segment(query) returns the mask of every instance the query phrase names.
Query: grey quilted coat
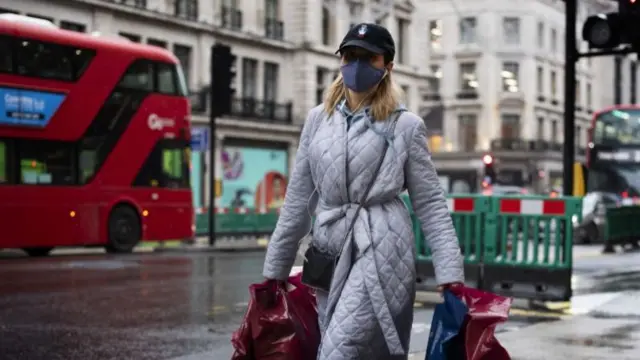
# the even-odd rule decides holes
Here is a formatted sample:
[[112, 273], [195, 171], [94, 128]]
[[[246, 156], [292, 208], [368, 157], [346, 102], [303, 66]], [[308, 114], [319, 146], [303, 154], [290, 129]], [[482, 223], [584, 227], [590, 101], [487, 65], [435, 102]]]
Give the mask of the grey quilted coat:
[[399, 196], [406, 184], [412, 203], [432, 252], [438, 284], [463, 281], [463, 262], [457, 239], [444, 195], [427, 147], [426, 127], [421, 118], [411, 112], [403, 112], [398, 118], [393, 135], [386, 138], [379, 134], [388, 129], [391, 121], [371, 123], [368, 118], [348, 126], [344, 115], [336, 110], [330, 117], [319, 106], [311, 110], [302, 131], [300, 143], [281, 214], [267, 250], [263, 274], [267, 278], [286, 280], [294, 263], [300, 241], [311, 229], [311, 213], [317, 216], [313, 230], [313, 242], [321, 249], [336, 254], [343, 245], [345, 232], [354, 215], [358, 202], [370, 181], [386, 141], [392, 143], [364, 208], [360, 211], [351, 240], [346, 242], [335, 272], [330, 292], [317, 292], [319, 322], [323, 336], [318, 355], [318, 360], [383, 360], [407, 358], [412, 324], [416, 282], [414, 240], [409, 213]]

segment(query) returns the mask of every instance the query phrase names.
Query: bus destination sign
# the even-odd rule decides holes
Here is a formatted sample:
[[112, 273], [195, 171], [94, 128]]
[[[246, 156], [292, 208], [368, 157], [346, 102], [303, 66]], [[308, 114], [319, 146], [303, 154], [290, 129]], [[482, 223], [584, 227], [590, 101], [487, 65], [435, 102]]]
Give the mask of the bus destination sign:
[[630, 163], [640, 163], [640, 149], [617, 149], [615, 150], [598, 150], [594, 151], [595, 159], [598, 161], [607, 162]]
[[47, 92], [34, 91], [12, 88], [0, 87], [0, 125], [9, 125], [26, 126], [45, 127], [49, 122], [65, 98], [63, 94]]

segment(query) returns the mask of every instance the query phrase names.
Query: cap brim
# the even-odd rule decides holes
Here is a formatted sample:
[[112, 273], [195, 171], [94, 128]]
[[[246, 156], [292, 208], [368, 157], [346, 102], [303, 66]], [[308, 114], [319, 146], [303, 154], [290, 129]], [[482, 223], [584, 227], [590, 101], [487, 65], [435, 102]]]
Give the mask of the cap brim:
[[341, 45], [339, 49], [335, 52], [338, 53], [342, 52], [345, 48], [350, 47], [359, 47], [376, 54], [384, 54], [384, 50], [367, 42], [363, 40], [362, 40], [354, 39], [356, 40], [351, 40]]

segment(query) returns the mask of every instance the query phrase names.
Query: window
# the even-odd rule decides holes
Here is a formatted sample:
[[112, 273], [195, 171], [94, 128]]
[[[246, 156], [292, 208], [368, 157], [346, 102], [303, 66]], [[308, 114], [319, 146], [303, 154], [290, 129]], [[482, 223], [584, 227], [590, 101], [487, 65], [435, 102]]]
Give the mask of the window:
[[501, 138], [506, 139], [520, 139], [520, 116], [513, 114], [503, 114], [501, 117]]
[[265, 101], [270, 102], [277, 102], [278, 91], [279, 69], [279, 65], [274, 63], [264, 62], [264, 80], [263, 97]]
[[2, 8], [0, 8], [0, 14], [6, 14], [4, 13], [13, 14], [19, 14], [19, 12], [14, 10]]
[[272, 19], [274, 20], [279, 19], [279, 7], [278, 0], [265, 0], [265, 15], [266, 19]]
[[0, 140], [0, 184], [4, 184], [8, 182], [9, 181], [8, 174], [8, 161], [9, 157], [8, 152], [7, 145], [5, 141]]
[[440, 65], [431, 65], [430, 68], [433, 76], [429, 78], [429, 91], [432, 93], [436, 94], [440, 93], [440, 89], [443, 73], [442, 75], [442, 70]]
[[191, 47], [177, 44], [173, 45], [173, 52], [178, 59], [183, 70], [183, 73], [185, 77], [184, 81], [188, 85], [190, 84], [191, 66], [191, 59], [192, 51]]
[[254, 59], [244, 58], [242, 64], [242, 97], [246, 99], [257, 99], [257, 72], [258, 62]]
[[332, 44], [331, 33], [332, 28], [331, 25], [331, 17], [330, 10], [326, 7], [323, 6], [322, 11], [322, 42], [323, 44], [328, 46]]
[[477, 40], [477, 33], [476, 35], [477, 27], [477, 19], [473, 17], [468, 17], [460, 20], [460, 25], [459, 23], [460, 31], [460, 44], [475, 44]]
[[198, 16], [198, 0], [175, 0], [175, 16], [185, 18], [191, 20], [197, 20]]
[[587, 82], [586, 85], [586, 105], [588, 109], [591, 109], [592, 107], [592, 87], [591, 83]]
[[20, 184], [36, 185], [74, 185], [76, 181], [74, 166], [75, 144], [70, 142], [39, 141], [21, 140], [17, 147], [20, 174], [19, 181]]
[[172, 95], [178, 95], [178, 88], [176, 78], [175, 66], [171, 64], [161, 63], [157, 63], [157, 91], [160, 93]]
[[556, 120], [552, 120], [551, 125], [551, 143], [553, 144], [557, 144], [558, 142], [558, 121]]
[[429, 23], [429, 33], [430, 45], [432, 49], [437, 50], [442, 50], [442, 45], [443, 27], [442, 20], [431, 20]]
[[542, 117], [538, 117], [537, 120], [537, 134], [536, 138], [539, 140], [544, 140], [544, 118]]
[[503, 62], [503, 69], [501, 73], [503, 92], [516, 92], [520, 91], [519, 84], [519, 64], [515, 62]]
[[119, 32], [119, 36], [123, 37], [133, 42], [137, 43], [141, 43], [142, 39], [141, 36], [124, 32]]
[[478, 85], [478, 81], [476, 71], [476, 63], [461, 63], [459, 71], [460, 73], [460, 89], [465, 92], [473, 92], [477, 91]]
[[544, 49], [545, 43], [545, 26], [544, 24], [541, 20], [537, 25], [537, 45], [540, 50]]
[[471, 152], [476, 150], [477, 142], [477, 116], [473, 114], [466, 114], [464, 115], [460, 115], [458, 119], [459, 121], [459, 140], [462, 152], [463, 151]]
[[405, 107], [410, 108], [410, 87], [407, 85], [403, 85], [401, 86], [402, 94], [402, 98], [401, 100], [403, 104]]
[[558, 51], [558, 37], [557, 30], [555, 29], [551, 29], [551, 38], [550, 43], [552, 52], [554, 52], [554, 53]]
[[12, 49], [13, 42], [9, 38], [5, 37], [0, 37], [0, 72], [13, 72], [13, 47]]
[[397, 46], [396, 50], [397, 58], [398, 63], [402, 64], [406, 62], [407, 58], [406, 52], [408, 49], [409, 38], [408, 37], [409, 21], [401, 18], [397, 18], [397, 29], [398, 33], [396, 46]]
[[575, 128], [575, 132], [574, 137], [575, 135], [575, 140], [574, 144], [577, 149], [582, 148], [582, 129], [580, 126], [576, 126]]
[[[66, 81], [76, 81], [84, 72], [95, 55], [94, 51], [84, 49], [44, 42], [21, 39], [12, 39], [4, 37], [0, 37], [0, 43], [5, 44], [1, 46], [10, 49], [6, 52], [3, 51], [4, 59], [0, 64], [6, 71], [12, 65], [11, 72], [24, 76], [37, 77], [55, 80]], [[13, 53], [14, 64], [8, 57]]]
[[154, 83], [154, 79], [153, 64], [148, 61], [138, 61], [130, 66], [118, 85], [119, 87], [129, 89], [146, 91], [150, 92], [153, 91]]
[[630, 98], [629, 103], [631, 104], [635, 104], [637, 99], [637, 65], [635, 61], [631, 61], [630, 66]]
[[147, 40], [147, 44], [153, 46], [159, 47], [165, 49], [167, 48], [167, 43], [168, 42], [160, 40], [151, 38], [148, 39]]
[[504, 40], [506, 44], [512, 45], [516, 45], [520, 44], [520, 19], [515, 17], [505, 17], [503, 20], [503, 30]]
[[154, 187], [184, 189], [190, 187], [189, 174], [189, 166], [191, 154], [188, 142], [184, 140], [172, 139], [162, 139], [156, 144], [138, 173], [134, 181], [133, 186], [146, 187]]
[[61, 21], [60, 22], [60, 28], [68, 30], [83, 33], [87, 32], [86, 31], [86, 25], [78, 23], [63, 20]]
[[544, 68], [541, 66], [537, 66], [536, 85], [537, 92], [540, 96], [541, 95], [545, 93], [544, 88]]
[[318, 67], [316, 70], [316, 104], [321, 104], [323, 101], [324, 92], [326, 88], [329, 84], [331, 80], [331, 72], [328, 68]]
[[354, 26], [358, 24], [358, 19], [363, 19], [364, 4], [349, 2], [348, 6], [349, 6], [350, 19], [350, 24], [349, 28], [353, 28]]
[[581, 106], [583, 104], [582, 99], [582, 95], [581, 88], [582, 84], [580, 80], [576, 80], [575, 83], [575, 103], [577, 106]]
[[554, 100], [556, 99], [558, 89], [557, 88], [557, 72], [552, 70], [550, 73], [550, 78], [551, 94]]

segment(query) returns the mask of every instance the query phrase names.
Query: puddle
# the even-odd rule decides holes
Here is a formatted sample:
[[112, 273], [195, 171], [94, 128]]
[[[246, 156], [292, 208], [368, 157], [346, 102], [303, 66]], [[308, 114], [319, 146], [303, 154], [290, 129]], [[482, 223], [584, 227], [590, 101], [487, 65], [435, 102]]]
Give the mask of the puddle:
[[636, 271], [618, 272], [614, 273], [580, 277], [574, 285], [574, 294], [576, 295], [600, 293], [610, 292], [627, 291], [640, 290], [640, 271]]
[[640, 330], [640, 324], [631, 324], [614, 328], [604, 334], [581, 338], [561, 338], [557, 339], [558, 342], [563, 344], [583, 347], [606, 348], [621, 350], [632, 350], [637, 347], [629, 344], [629, 340], [632, 340], [630, 335], [636, 333]]

